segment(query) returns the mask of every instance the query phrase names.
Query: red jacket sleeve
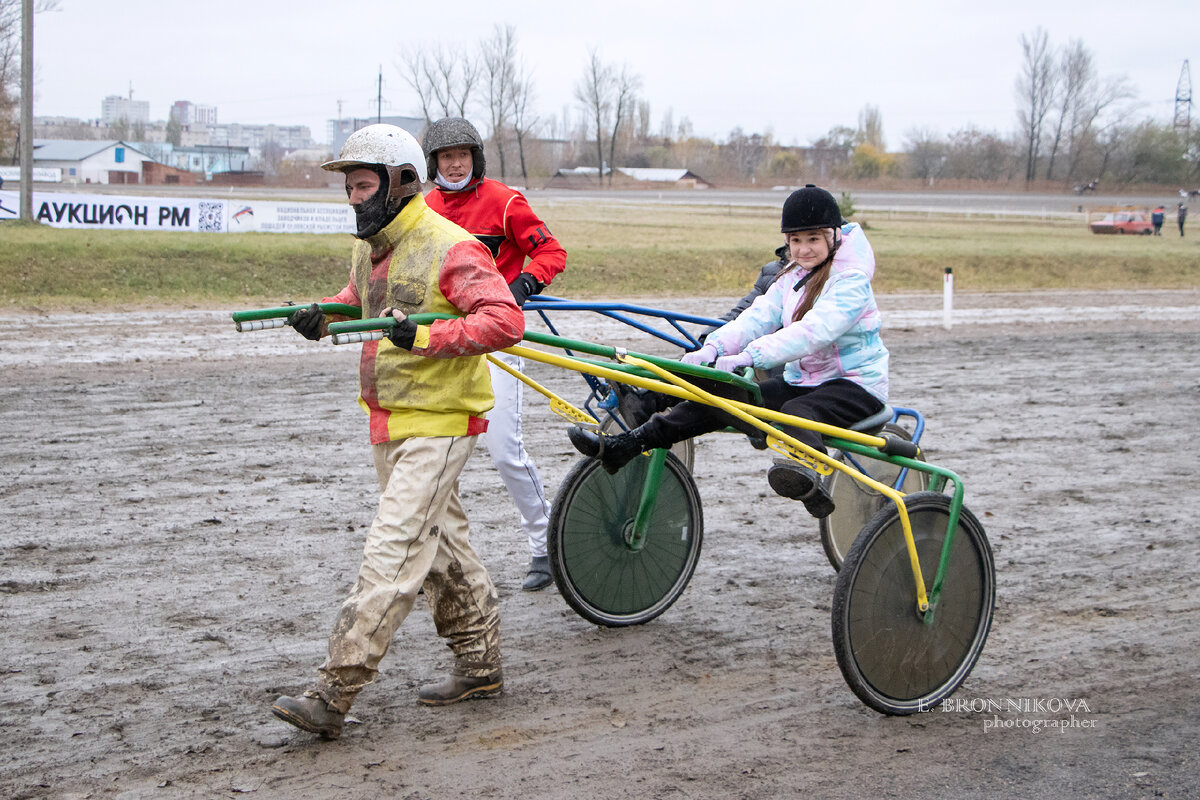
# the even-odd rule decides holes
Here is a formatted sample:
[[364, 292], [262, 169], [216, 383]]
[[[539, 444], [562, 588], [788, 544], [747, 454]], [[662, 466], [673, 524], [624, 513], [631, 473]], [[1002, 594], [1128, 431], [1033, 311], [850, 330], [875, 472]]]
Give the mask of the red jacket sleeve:
[[546, 224], [535, 214], [524, 196], [517, 192], [508, 204], [505, 223], [507, 235], [518, 247], [530, 261], [522, 270], [529, 273], [544, 285], [550, 284], [553, 279], [565, 269], [567, 255], [565, 250], [551, 232]]
[[[430, 326], [428, 345], [413, 348], [412, 352], [428, 357], [447, 358], [478, 355], [506, 348], [520, 342], [524, 331], [524, 317], [486, 248], [477, 241], [465, 241], [450, 249], [439, 271], [439, 288], [445, 298], [465, 315], [460, 318], [436, 321]], [[418, 333], [418, 345], [423, 339]]]

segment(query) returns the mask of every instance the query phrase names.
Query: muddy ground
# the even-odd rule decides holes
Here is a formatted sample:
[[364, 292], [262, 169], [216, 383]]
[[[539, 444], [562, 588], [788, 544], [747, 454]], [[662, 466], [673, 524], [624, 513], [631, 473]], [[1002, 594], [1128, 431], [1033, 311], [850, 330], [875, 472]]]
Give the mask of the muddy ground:
[[[705, 503], [705, 550], [688, 592], [658, 620], [633, 629], [601, 630], [577, 616], [554, 591], [520, 593], [528, 554], [512, 507], [481, 449], [461, 479], [474, 539], [501, 592], [507, 694], [497, 700], [433, 710], [416, 705], [414, 690], [450, 665], [422, 601], [402, 627], [378, 681], [361, 695], [342, 739], [324, 743], [272, 719], [267, 707], [276, 694], [302, 691], [320, 662], [337, 606], [353, 581], [377, 495], [363, 416], [354, 403], [356, 349], [306, 343], [289, 330], [236, 335], [225, 310], [128, 315], [34, 314], [0, 321], [0, 494], [5, 522], [0, 538], [0, 797], [624, 798], [929, 797], [1194, 797], [1200, 795], [1197, 653], [1200, 649], [1200, 603], [1196, 426], [1200, 385], [1200, 292], [958, 296], [954, 329], [941, 328], [941, 296], [882, 297], [896, 400], [926, 413], [928, 457], [964, 476], [969, 506], [989, 531], [998, 570], [998, 608], [988, 646], [957, 696], [966, 707], [889, 719], [865, 708], [842, 682], [829, 637], [834, 574], [819, 545], [815, 523], [769, 491], [763, 475], [768, 459], [737, 436], [715, 435], [699, 441], [695, 474]], [[575, 460], [561, 421], [535, 401], [527, 404], [527, 442], [552, 493]], [[563, 325], [572, 334], [650, 350], [645, 337], [577, 315]], [[583, 399], [579, 377], [535, 365], [530, 372], [570, 399]], [[703, 313], [727, 307], [725, 300], [674, 299], [661, 305]], [[1009, 699], [1030, 703], [1027, 712], [981, 713], [970, 707]]]

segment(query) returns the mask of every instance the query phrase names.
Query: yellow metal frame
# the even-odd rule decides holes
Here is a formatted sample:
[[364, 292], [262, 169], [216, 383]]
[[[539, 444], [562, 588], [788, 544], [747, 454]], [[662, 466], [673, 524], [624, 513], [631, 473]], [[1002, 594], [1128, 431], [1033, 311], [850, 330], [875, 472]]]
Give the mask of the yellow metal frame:
[[[745, 403], [715, 396], [689, 383], [671, 372], [643, 359], [617, 351], [617, 360], [653, 373], [661, 380], [653, 380], [572, 358], [517, 345], [502, 351], [523, 358], [713, 406], [763, 431], [771, 448], [826, 475], [838, 470], [889, 498], [897, 508], [914, 578], [918, 609], [923, 613], [929, 610], [929, 602], [909, 517], [902, 493], [816, 450], [772, 426], [768, 421], [806, 429], [872, 447], [881, 448], [887, 443], [883, 438], [824, 424]], [[570, 420], [595, 427], [597, 423], [592, 417], [518, 371], [489, 356], [489, 360], [551, 400], [552, 410]]]

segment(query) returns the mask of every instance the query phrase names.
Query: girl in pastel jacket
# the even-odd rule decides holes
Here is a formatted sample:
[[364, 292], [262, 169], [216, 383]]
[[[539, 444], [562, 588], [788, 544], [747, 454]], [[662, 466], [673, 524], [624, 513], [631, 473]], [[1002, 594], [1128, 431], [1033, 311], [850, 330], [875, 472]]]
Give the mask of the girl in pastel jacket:
[[[750, 366], [764, 370], [784, 365], [784, 373], [759, 383], [764, 407], [818, 422], [846, 428], [883, 410], [888, 397], [888, 352], [880, 337], [880, 317], [871, 286], [875, 266], [873, 251], [860, 225], [845, 222], [833, 197], [823, 189], [810, 185], [791, 194], [784, 205], [781, 226], [790, 261], [775, 282], [744, 313], [707, 336], [703, 348], [682, 357], [685, 363], [711, 365], [730, 372]], [[677, 405], [627, 433], [614, 436], [600, 435], [575, 427], [568, 432], [573, 443], [584, 455], [599, 458], [607, 471], [614, 473], [644, 450], [665, 447], [700, 434], [743, 424], [708, 405], [688, 401]], [[768, 470], [768, 482], [778, 495], [802, 501], [811, 515], [824, 518], [835, 509], [814, 469], [790, 459], [777, 459]], [[781, 425], [785, 432], [820, 452], [826, 451], [819, 433]]]

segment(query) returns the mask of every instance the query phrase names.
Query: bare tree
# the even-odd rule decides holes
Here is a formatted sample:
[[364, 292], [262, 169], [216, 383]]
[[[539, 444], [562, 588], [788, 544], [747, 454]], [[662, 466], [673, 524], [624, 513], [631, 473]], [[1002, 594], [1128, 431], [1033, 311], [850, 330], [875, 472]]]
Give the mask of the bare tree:
[[1049, 48], [1047, 33], [1039, 26], [1030, 36], [1022, 34], [1020, 38], [1024, 58], [1021, 72], [1016, 82], [1015, 89], [1019, 101], [1018, 118], [1026, 147], [1026, 181], [1032, 181], [1035, 177], [1037, 161], [1039, 157], [1045, 119], [1053, 100], [1055, 88], [1054, 60]]
[[514, 26], [496, 24], [492, 37], [482, 42], [482, 74], [485, 81], [485, 95], [484, 100], [491, 129], [491, 137], [498, 153], [501, 179], [505, 176], [505, 138], [512, 114], [518, 73], [516, 49], [516, 35]]
[[426, 48], [422, 47], [408, 51], [395, 66], [405, 81], [416, 93], [421, 105], [421, 110], [427, 124], [439, 118], [450, 116], [464, 117], [471, 96], [478, 83], [481, 66], [479, 58], [462, 48], [439, 45]]
[[615, 167], [616, 148], [622, 125], [632, 120], [637, 103], [637, 92], [641, 85], [641, 78], [624, 65], [619, 69], [603, 62], [596, 48], [591, 48], [584, 72], [575, 88], [575, 97], [583, 106], [589, 126], [594, 130], [600, 181], [603, 185], [605, 165], [604, 144], [607, 135], [609, 155], [607, 162], [610, 188]]
[[878, 106], [867, 105], [859, 112], [858, 123], [858, 138], [860, 143], [864, 142], [871, 145], [880, 152], [885, 152], [882, 117]]
[[583, 74], [575, 88], [575, 96], [584, 108], [588, 124], [594, 132], [600, 183], [603, 184], [604, 164], [604, 156], [603, 152], [604, 136], [612, 106], [611, 94], [612, 82], [612, 68], [603, 62], [595, 48], [591, 48]]
[[641, 86], [641, 77], [629, 71], [628, 65], [623, 65], [619, 74], [613, 91], [614, 99], [613, 127], [609, 142], [609, 164], [610, 168], [609, 183], [611, 189], [616, 160], [615, 156], [620, 126], [631, 117], [637, 98], [636, 92]]
[[908, 154], [907, 165], [909, 173], [912, 177], [927, 180], [933, 185], [934, 180], [942, 176], [947, 160], [947, 144], [935, 132], [927, 128], [916, 128], [908, 132], [904, 150]]
[[512, 126], [517, 142], [522, 179], [528, 187], [528, 174], [525, 153], [525, 137], [538, 125], [539, 117], [530, 106], [534, 95], [532, 77], [527, 66], [522, 63], [518, 68], [517, 79], [513, 85]]
[[[22, 0], [0, 0], [0, 142], [12, 142], [14, 138], [20, 93], [20, 69]], [[58, 0], [33, 0], [33, 10], [35, 14], [58, 9]]]

